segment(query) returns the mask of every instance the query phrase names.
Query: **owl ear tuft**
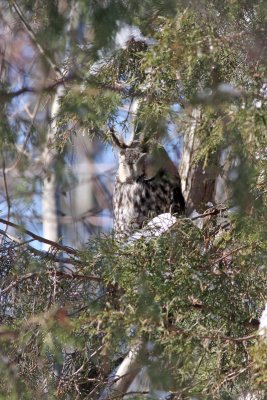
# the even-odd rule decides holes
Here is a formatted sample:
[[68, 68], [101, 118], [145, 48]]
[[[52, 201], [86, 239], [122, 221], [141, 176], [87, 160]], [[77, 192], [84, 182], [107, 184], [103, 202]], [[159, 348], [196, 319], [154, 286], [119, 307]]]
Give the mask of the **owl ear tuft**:
[[125, 142], [121, 139], [123, 138], [120, 138], [116, 135], [113, 127], [111, 127], [109, 131], [111, 136], [114, 143], [118, 148], [122, 150], [128, 148], [129, 146], [125, 144]]

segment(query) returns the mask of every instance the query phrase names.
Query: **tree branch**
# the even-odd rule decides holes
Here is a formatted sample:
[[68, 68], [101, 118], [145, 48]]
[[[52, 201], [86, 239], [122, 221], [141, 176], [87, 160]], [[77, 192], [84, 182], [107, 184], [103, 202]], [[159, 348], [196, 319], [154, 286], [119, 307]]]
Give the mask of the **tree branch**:
[[[5, 192], [6, 196], [7, 210], [7, 216], [8, 222], [10, 219], [11, 203], [8, 191], [8, 189], [6, 176], [5, 159], [3, 154], [3, 165], [2, 169], [3, 173], [3, 177]], [[6, 227], [6, 232], [7, 230], [7, 225]]]
[[35, 255], [45, 259], [48, 259], [55, 262], [59, 262], [64, 264], [77, 265], [81, 265], [82, 263], [81, 261], [73, 258], [59, 257], [58, 257], [54, 254], [50, 252], [43, 251], [36, 249], [28, 244], [30, 242], [34, 241], [34, 239], [31, 239], [27, 241], [23, 241], [18, 238], [13, 236], [6, 232], [1, 229], [0, 230], [0, 234], [1, 234], [6, 237], [13, 242], [16, 243], [16, 246], [26, 246], [29, 252], [33, 253]]
[[75, 78], [78, 78], [75, 74], [71, 73], [67, 75], [56, 80], [50, 85], [45, 86], [41, 88], [29, 87], [26, 86], [14, 91], [8, 92], [4, 90], [0, 90], [0, 98], [4, 101], [9, 101], [16, 97], [26, 93], [40, 94], [41, 93], [48, 92], [46, 93], [52, 92], [57, 89], [58, 86], [63, 85], [68, 82], [69, 82]]
[[61, 245], [55, 242], [44, 238], [26, 229], [21, 225], [16, 224], [10, 221], [0, 218], [0, 223], [10, 226], [31, 237], [35, 240], [49, 245], [54, 248], [58, 249], [60, 251], [67, 252], [65, 253], [76, 255], [78, 254], [78, 251], [72, 248], [67, 246]]
[[13, 280], [10, 284], [0, 291], [1, 295], [9, 291], [20, 283], [31, 278], [46, 275], [51, 276], [55, 276], [59, 278], [71, 279], [72, 280], [93, 281], [100, 282], [103, 280], [99, 277], [86, 275], [71, 273], [67, 273], [62, 271], [58, 271], [50, 270], [51, 271], [31, 272], [29, 273], [17, 278], [17, 279]]
[[[239, 343], [245, 342], [247, 341], [256, 339], [259, 335], [256, 333], [249, 335], [241, 337], [235, 337], [227, 336], [215, 333], [216, 334], [211, 334], [196, 336], [196, 338], [203, 340], [209, 339], [210, 340], [219, 340], [232, 342]], [[180, 334], [186, 336], [190, 336], [192, 332], [179, 328], [171, 327], [170, 331], [174, 331]]]
[[14, 9], [25, 28], [27, 32], [38, 49], [39, 51], [45, 59], [55, 72], [57, 76], [61, 76], [62, 75], [60, 71], [60, 70], [53, 61], [48, 55], [38, 41], [34, 32], [30, 25], [25, 18], [19, 6], [15, 0], [11, 2]]
[[6, 173], [8, 173], [13, 170], [17, 167], [21, 159], [23, 154], [26, 149], [26, 147], [31, 135], [31, 130], [34, 124], [37, 113], [39, 108], [40, 102], [40, 98], [39, 98], [35, 105], [34, 110], [32, 115], [32, 119], [30, 125], [29, 125], [27, 134], [21, 149], [17, 157], [17, 158], [11, 166], [7, 168], [3, 168], [3, 171], [4, 177]]

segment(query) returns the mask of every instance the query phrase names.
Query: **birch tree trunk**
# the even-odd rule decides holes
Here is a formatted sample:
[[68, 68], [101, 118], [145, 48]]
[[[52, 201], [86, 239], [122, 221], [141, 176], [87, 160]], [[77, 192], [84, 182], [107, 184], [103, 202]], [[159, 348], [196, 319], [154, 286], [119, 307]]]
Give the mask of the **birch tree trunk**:
[[[60, 105], [60, 98], [64, 95], [65, 90], [63, 85], [59, 85], [52, 103], [50, 116], [51, 122], [48, 129], [46, 144], [43, 154], [43, 161], [45, 176], [43, 184], [42, 203], [43, 236], [48, 239], [57, 242], [61, 235], [61, 229], [59, 219], [60, 195], [58, 190], [56, 170], [56, 151], [54, 147], [57, 129], [57, 117]], [[65, 53], [62, 58], [65, 60], [65, 64], [70, 68], [70, 64], [69, 60], [70, 56], [70, 50], [71, 40], [73, 33], [77, 29], [79, 21], [79, 12], [77, 3], [72, 0], [69, 18], [69, 23], [67, 29], [67, 36], [65, 49]], [[56, 78], [62, 78], [61, 74], [56, 70]], [[48, 250], [48, 246], [46, 244], [44, 250]], [[64, 70], [65, 76], [69, 71]]]
[[[59, 195], [57, 191], [56, 160], [56, 152], [52, 145], [54, 142], [56, 131], [56, 125], [57, 121], [56, 117], [59, 109], [59, 99], [65, 90], [61, 87], [58, 87], [51, 109], [51, 123], [48, 130], [46, 145], [43, 154], [43, 164], [45, 175], [43, 183], [42, 204], [43, 235], [46, 238], [55, 242], [58, 242], [60, 233], [59, 228], [59, 222], [58, 218], [59, 212]], [[49, 246], [45, 244], [44, 246], [44, 250], [49, 250]]]

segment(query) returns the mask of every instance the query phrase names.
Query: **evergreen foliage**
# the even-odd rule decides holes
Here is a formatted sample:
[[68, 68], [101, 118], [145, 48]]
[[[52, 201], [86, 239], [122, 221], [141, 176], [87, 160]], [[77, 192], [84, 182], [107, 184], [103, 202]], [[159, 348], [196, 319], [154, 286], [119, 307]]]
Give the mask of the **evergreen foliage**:
[[[91, 1], [78, 1], [83, 19], [80, 29], [93, 29], [93, 38], [90, 44], [73, 34], [70, 53], [73, 58], [71, 68], [57, 64], [58, 53], [64, 51], [68, 4], [65, 11], [58, 11], [58, 1], [43, 2], [22, 0], [17, 2], [34, 28], [36, 39], [59, 68], [66, 69], [65, 93], [60, 101], [57, 141], [52, 144], [63, 152], [73, 135], [82, 133], [96, 135], [104, 142], [110, 142], [109, 127], [115, 125], [127, 134], [130, 122], [118, 120], [118, 109], [136, 97], [140, 103], [135, 123], [151, 142], [167, 138], [169, 122], [175, 123], [182, 134], [192, 125], [191, 110], [197, 106], [202, 112], [195, 133], [200, 143], [194, 162], [203, 162], [204, 168], [218, 158], [223, 150], [230, 149], [230, 168], [227, 182], [230, 192], [229, 203], [199, 216], [205, 222], [201, 230], [188, 218], [180, 218], [170, 231], [159, 237], [148, 241], [142, 239], [130, 244], [115, 241], [112, 235], [92, 239], [79, 251], [59, 245], [46, 254], [28, 247], [26, 231], [21, 230], [25, 242], [19, 244], [8, 238], [2, 240], [0, 251], [1, 300], [0, 317], [0, 399], [97, 399], [108, 384], [109, 375], [133, 346], [145, 346], [137, 362], [147, 366], [153, 389], [170, 391], [175, 399], [245, 399], [246, 394], [253, 393], [261, 400], [267, 397], [266, 341], [257, 334], [259, 319], [267, 297], [266, 282], [267, 238], [266, 219], [267, 171], [266, 156], [267, 140], [266, 117], [266, 6], [263, 1], [161, 1]], [[0, 96], [5, 107], [0, 113], [1, 152], [12, 159], [18, 137], [18, 125], [11, 120], [10, 106], [16, 97], [5, 84], [1, 89]], [[117, 48], [115, 41], [116, 33], [125, 24], [134, 24], [150, 39], [130, 40], [125, 48]], [[61, 375], [65, 354], [68, 350], [71, 354], [71, 361], [66, 373]], [[51, 85], [44, 90], [43, 98], [53, 95], [56, 85]], [[136, 393], [134, 399], [144, 399], [146, 393]], [[109, 399], [122, 398], [119, 393], [111, 393]], [[226, 229], [221, 222], [226, 213], [228, 223]], [[34, 138], [36, 147], [41, 146], [42, 138]], [[59, 268], [63, 257], [64, 265], [71, 268]], [[199, 213], [208, 206], [199, 205]], [[34, 185], [25, 178], [25, 184]]]

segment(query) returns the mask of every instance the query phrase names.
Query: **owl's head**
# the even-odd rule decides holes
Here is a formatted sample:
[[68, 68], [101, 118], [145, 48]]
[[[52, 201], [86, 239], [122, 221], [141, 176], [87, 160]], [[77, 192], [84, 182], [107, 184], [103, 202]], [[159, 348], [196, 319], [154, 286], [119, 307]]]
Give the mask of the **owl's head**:
[[119, 150], [119, 159], [118, 178], [121, 183], [130, 183], [137, 182], [143, 179], [147, 179], [146, 174], [146, 169], [148, 153], [141, 148], [137, 144], [135, 147], [131, 147], [125, 148]]
[[153, 143], [148, 144], [141, 140], [133, 140], [128, 144], [125, 143], [112, 132], [113, 140], [119, 151], [119, 164], [117, 178], [121, 183], [131, 183], [151, 180], [157, 177], [160, 171], [164, 171], [173, 176], [179, 176], [176, 168], [163, 147], [159, 144]]

